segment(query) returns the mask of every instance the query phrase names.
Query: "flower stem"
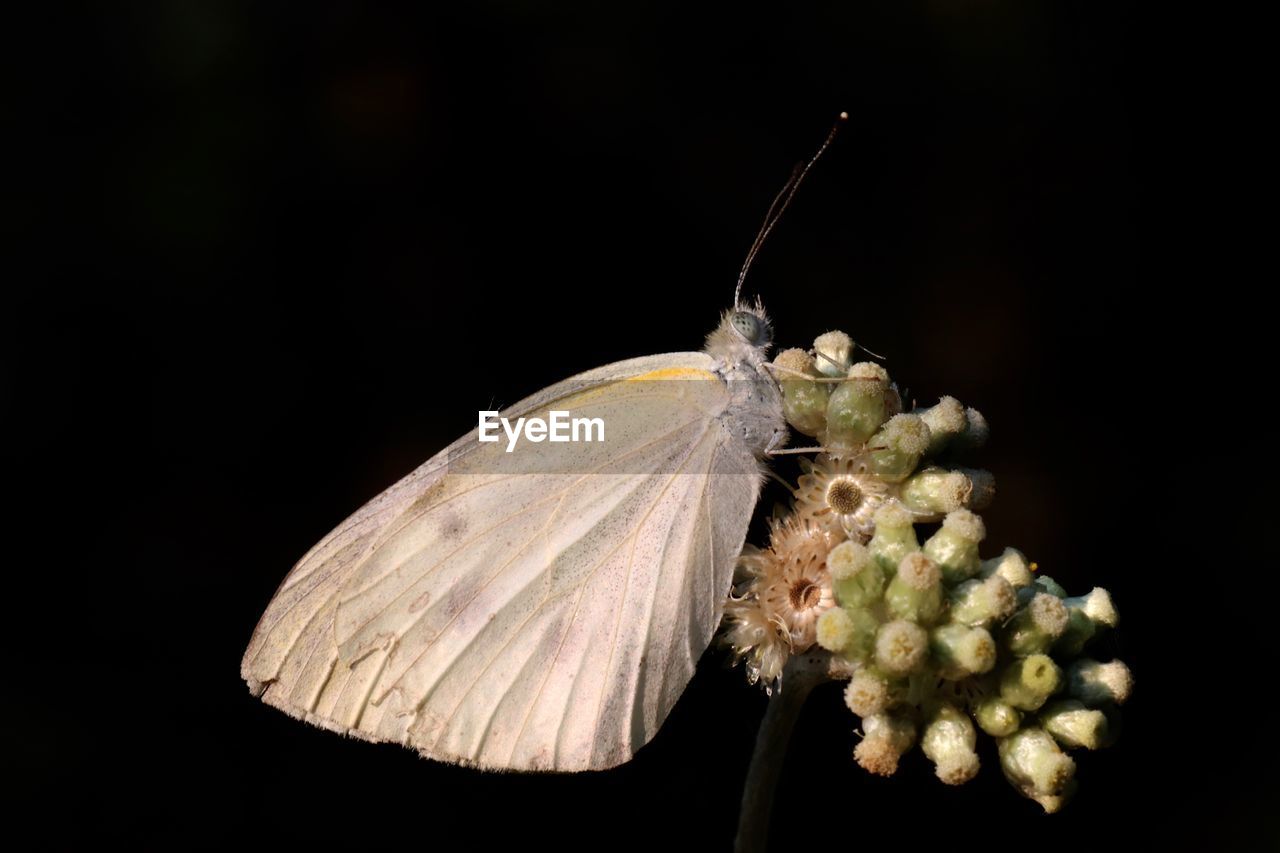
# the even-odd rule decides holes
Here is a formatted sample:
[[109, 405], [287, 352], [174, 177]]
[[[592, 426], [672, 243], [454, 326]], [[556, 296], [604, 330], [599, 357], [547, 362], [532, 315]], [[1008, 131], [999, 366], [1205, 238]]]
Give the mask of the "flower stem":
[[767, 849], [770, 818], [775, 792], [794, 725], [805, 702], [814, 687], [832, 677], [828, 671], [829, 655], [799, 655], [791, 658], [784, 669], [780, 688], [771, 695], [759, 729], [744, 787], [734, 853], [762, 853]]

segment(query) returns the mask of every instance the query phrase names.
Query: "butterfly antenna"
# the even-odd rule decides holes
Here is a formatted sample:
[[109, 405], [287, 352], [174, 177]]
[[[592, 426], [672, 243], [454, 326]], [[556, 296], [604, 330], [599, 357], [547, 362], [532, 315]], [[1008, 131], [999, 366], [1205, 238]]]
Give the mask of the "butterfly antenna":
[[739, 275], [735, 289], [734, 304], [735, 310], [740, 309], [740, 295], [744, 280], [759, 250], [780, 218], [787, 208], [799, 187], [811, 169], [832, 143], [844, 121], [848, 119], [848, 112], [841, 112], [821, 146], [807, 162], [796, 166], [791, 175], [771, 204], [761, 227], [748, 253]]

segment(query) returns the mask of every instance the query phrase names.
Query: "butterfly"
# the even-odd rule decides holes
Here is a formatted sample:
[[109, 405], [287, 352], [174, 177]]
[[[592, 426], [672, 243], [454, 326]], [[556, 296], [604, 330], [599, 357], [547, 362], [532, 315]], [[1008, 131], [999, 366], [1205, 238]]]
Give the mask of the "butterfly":
[[243, 656], [241, 672], [253, 695], [295, 717], [353, 737], [404, 744], [433, 759], [494, 769], [537, 771], [601, 770], [625, 762], [652, 739], [684, 690], [717, 629], [763, 480], [763, 462], [788, 440], [779, 387], [766, 365], [772, 327], [762, 306], [741, 301], [741, 286], [753, 258], [802, 180], [835, 136], [836, 129], [775, 199], [739, 276], [734, 301], [700, 351], [639, 357], [590, 370], [544, 389], [500, 413], [511, 422], [567, 411], [601, 420], [607, 441], [522, 443], [513, 453], [470, 432], [362, 507], [302, 557], [270, 600]]

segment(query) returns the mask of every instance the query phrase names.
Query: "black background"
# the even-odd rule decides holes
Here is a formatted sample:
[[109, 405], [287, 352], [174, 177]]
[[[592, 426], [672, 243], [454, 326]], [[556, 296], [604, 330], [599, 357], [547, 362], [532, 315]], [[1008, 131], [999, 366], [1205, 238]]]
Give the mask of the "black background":
[[[1169, 285], [1167, 140], [1150, 117], [1168, 82], [1151, 65], [1152, 24], [1128, 3], [1050, 5], [990, 2], [671, 5], [487, 3], [469, 6], [162, 4], [101, 10], [57, 30], [64, 55], [37, 68], [35, 147], [51, 166], [23, 171], [30, 202], [9, 219], [18, 238], [58, 235], [38, 256], [40, 273], [6, 321], [7, 395], [37, 415], [7, 450], [16, 488], [47, 524], [13, 598], [23, 665], [40, 681], [32, 705], [9, 708], [25, 809], [51, 845], [108, 838], [150, 846], [251, 846], [274, 841], [353, 849], [686, 847], [727, 850], [763, 695], [712, 653], [655, 741], [618, 771], [573, 777], [489, 775], [423, 761], [405, 749], [354, 742], [302, 725], [252, 699], [237, 675], [253, 624], [290, 564], [345, 515], [474, 424], [475, 413], [609, 360], [696, 348], [730, 301], [735, 274], [771, 197], [844, 109], [852, 117], [761, 255], [746, 288], [763, 296], [782, 346], [803, 346], [835, 326], [884, 356], [893, 377], [923, 404], [949, 392], [988, 415], [994, 436], [981, 461], [998, 476], [986, 551], [1017, 545], [1073, 592], [1108, 586], [1124, 619], [1109, 647], [1132, 665], [1139, 683], [1119, 746], [1079, 757], [1081, 793], [1061, 815], [1046, 817], [1007, 787], [987, 743], [981, 777], [959, 790], [940, 785], [917, 752], [893, 780], [871, 779], [851, 762], [854, 723], [833, 685], [812, 698], [792, 744], [774, 817], [773, 848], [931, 846], [1099, 849], [1209, 840], [1248, 846], [1274, 839], [1275, 821], [1257, 816], [1268, 782], [1219, 666], [1225, 615], [1196, 592], [1209, 567], [1189, 555], [1187, 538], [1211, 529], [1214, 389], [1189, 378], [1187, 352], [1220, 340], [1212, 319], [1181, 319], [1203, 294]], [[1187, 479], [1175, 448], [1207, 448]]]

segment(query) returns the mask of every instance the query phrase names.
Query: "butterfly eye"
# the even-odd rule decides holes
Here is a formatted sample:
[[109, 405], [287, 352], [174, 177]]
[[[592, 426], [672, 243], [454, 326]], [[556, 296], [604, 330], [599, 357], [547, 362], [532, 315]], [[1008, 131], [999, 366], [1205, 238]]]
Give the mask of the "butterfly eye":
[[746, 341], [754, 346], [761, 346], [768, 343], [769, 335], [768, 327], [762, 319], [753, 313], [738, 310], [732, 317], [731, 321], [735, 329]]

